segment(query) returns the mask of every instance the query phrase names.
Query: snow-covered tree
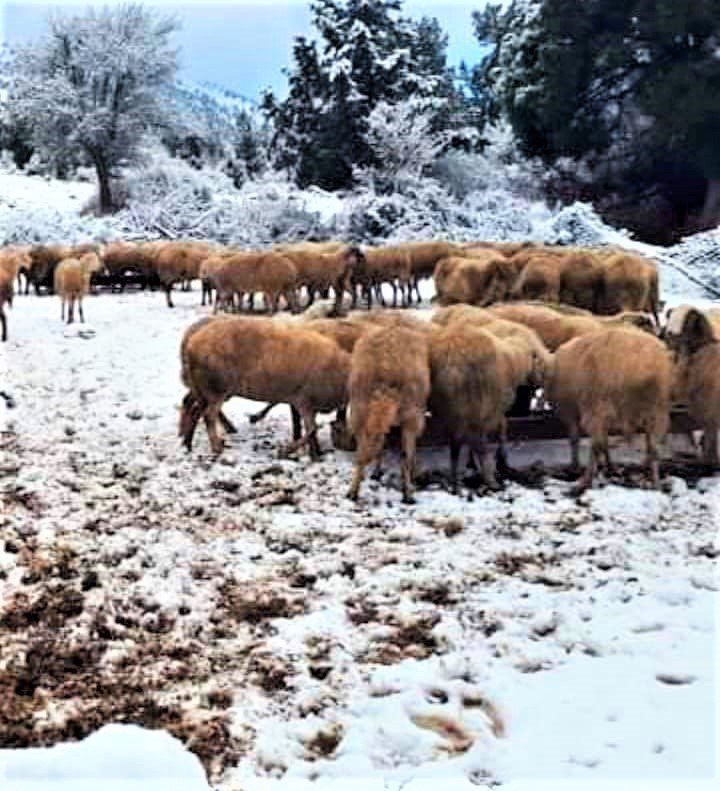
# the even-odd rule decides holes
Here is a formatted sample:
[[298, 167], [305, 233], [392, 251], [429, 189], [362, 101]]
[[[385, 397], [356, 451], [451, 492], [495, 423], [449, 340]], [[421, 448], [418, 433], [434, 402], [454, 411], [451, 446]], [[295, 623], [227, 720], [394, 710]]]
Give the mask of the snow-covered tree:
[[434, 20], [412, 21], [401, 17], [402, 0], [316, 0], [312, 4], [313, 24], [319, 35], [318, 42], [297, 38], [293, 50], [294, 67], [288, 71], [289, 93], [285, 101], [279, 102], [269, 94], [264, 106], [275, 127], [275, 149], [279, 153], [278, 164], [290, 168], [300, 185], [313, 183], [332, 189], [350, 186], [354, 168], [373, 164], [373, 153], [366, 136], [368, 116], [380, 101], [396, 103], [412, 97], [446, 99], [454, 89], [445, 62], [446, 38]]
[[433, 131], [436, 109], [432, 100], [407, 99], [396, 103], [381, 101], [374, 108], [368, 117], [366, 139], [376, 162], [381, 163], [378, 168], [381, 174], [391, 182], [394, 188], [398, 189], [398, 179], [403, 176], [418, 178], [425, 168], [432, 163], [445, 146], [448, 138], [447, 134], [441, 131]]
[[168, 110], [167, 90], [173, 84], [176, 68], [176, 54], [170, 35], [179, 27], [174, 19], [157, 17], [135, 3], [99, 10], [89, 9], [85, 14], [70, 17], [56, 16], [51, 19], [48, 34], [40, 41], [18, 53], [17, 69], [11, 88], [10, 99], [14, 112], [30, 124], [35, 147], [55, 158], [81, 151], [94, 166], [98, 179], [100, 211], [108, 212], [114, 208], [110, 180], [118, 166], [132, 161], [144, 133], [162, 126]]

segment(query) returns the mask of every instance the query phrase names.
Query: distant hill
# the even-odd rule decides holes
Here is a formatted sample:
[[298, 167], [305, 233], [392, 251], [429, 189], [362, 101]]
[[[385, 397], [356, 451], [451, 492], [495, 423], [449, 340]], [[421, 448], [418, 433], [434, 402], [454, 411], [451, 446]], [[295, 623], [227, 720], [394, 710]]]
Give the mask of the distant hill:
[[175, 86], [175, 99], [178, 115], [184, 120], [203, 123], [209, 132], [220, 132], [230, 127], [234, 127], [237, 115], [243, 111], [260, 122], [261, 112], [256, 101], [230, 89], [211, 83], [195, 83], [187, 81], [178, 81]]

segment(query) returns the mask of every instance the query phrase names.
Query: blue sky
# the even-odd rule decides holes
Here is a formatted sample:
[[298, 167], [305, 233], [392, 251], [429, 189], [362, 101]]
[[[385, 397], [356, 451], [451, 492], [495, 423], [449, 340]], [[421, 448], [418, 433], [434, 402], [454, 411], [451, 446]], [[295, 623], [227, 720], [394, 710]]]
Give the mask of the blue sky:
[[[281, 69], [289, 64], [293, 36], [311, 31], [308, 0], [211, 0], [207, 2], [168, 0], [153, 0], [144, 3], [147, 7], [178, 16], [183, 26], [177, 38], [181, 51], [181, 77], [200, 82], [213, 82], [234, 89], [254, 99], [267, 86], [282, 95], [286, 82]], [[411, 17], [435, 16], [449, 36], [449, 61], [455, 65], [464, 59], [471, 64], [479, 60], [479, 48], [472, 34], [471, 11], [484, 6], [484, 0], [404, 0], [404, 14]], [[0, 0], [0, 36], [11, 44], [30, 40], [42, 34], [48, 16], [55, 8], [67, 12], [80, 12], [90, 5], [113, 4], [113, 0], [99, 3], [84, 2], [74, 5], [58, 0]]]

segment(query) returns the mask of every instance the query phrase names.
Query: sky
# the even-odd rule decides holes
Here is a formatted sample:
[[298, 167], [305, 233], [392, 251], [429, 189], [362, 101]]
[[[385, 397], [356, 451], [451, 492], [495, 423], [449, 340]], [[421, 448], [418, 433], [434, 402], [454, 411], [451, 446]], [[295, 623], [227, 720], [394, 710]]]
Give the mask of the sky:
[[[145, 0], [144, 5], [157, 11], [177, 15], [183, 26], [176, 39], [180, 49], [180, 78], [199, 82], [209, 82], [233, 89], [251, 98], [256, 98], [268, 86], [280, 95], [284, 94], [287, 82], [281, 70], [290, 64], [293, 36], [310, 33], [309, 0]], [[449, 38], [448, 56], [450, 64], [457, 64], [463, 59], [470, 64], [477, 62], [480, 56], [479, 47], [472, 34], [472, 12], [485, 4], [484, 0], [404, 0], [404, 15], [414, 18], [436, 16]], [[83, 2], [73, 5], [64, 0], [0, 0], [0, 39], [14, 45], [42, 35], [49, 14], [58, 9], [67, 13], [81, 12], [90, 5], [114, 4], [114, 0], [99, 3]]]

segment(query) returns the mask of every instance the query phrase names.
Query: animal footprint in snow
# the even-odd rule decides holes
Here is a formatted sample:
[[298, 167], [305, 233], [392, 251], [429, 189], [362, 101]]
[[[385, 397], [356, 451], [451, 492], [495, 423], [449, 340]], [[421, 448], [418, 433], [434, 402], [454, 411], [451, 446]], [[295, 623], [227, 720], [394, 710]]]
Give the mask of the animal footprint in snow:
[[419, 714], [411, 716], [411, 720], [417, 727], [435, 732], [446, 741], [440, 748], [441, 751], [452, 755], [464, 754], [475, 742], [474, 736], [459, 722], [448, 716], [439, 714]]

